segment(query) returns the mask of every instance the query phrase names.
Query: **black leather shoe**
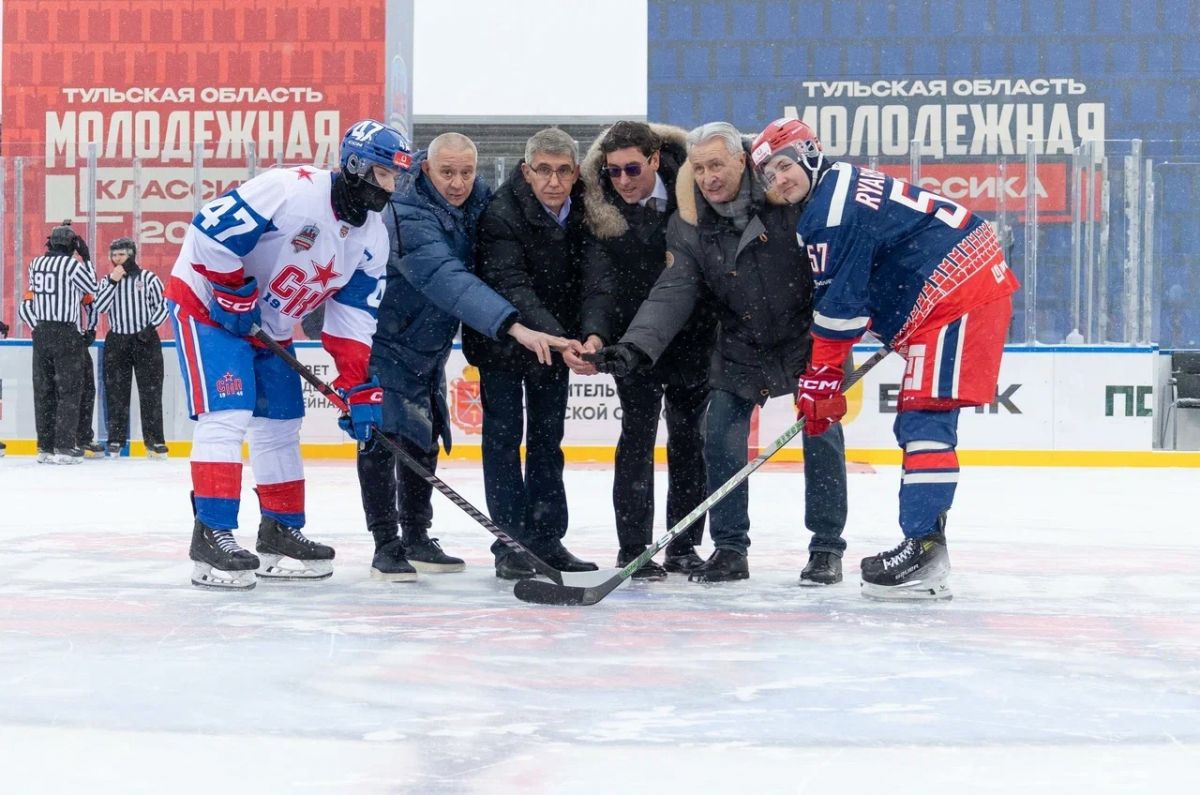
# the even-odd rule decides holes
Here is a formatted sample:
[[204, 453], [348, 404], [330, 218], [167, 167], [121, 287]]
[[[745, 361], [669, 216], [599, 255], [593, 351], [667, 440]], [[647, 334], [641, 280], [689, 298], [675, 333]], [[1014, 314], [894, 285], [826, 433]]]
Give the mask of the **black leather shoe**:
[[689, 580], [693, 582], [721, 582], [748, 579], [749, 575], [747, 556], [739, 552], [723, 549], [716, 549], [707, 561], [700, 567], [692, 571], [689, 575]]
[[564, 572], [575, 572], [594, 571], [598, 570], [598, 566], [594, 563], [579, 559], [567, 550], [557, 538], [535, 553], [546, 563], [554, 568]]
[[497, 578], [508, 580], [518, 580], [536, 577], [536, 571], [526, 560], [524, 555], [516, 552], [511, 552], [496, 559], [495, 572]]
[[[659, 580], [667, 578], [667, 571], [652, 559], [647, 561], [631, 575], [632, 579]], [[641, 545], [622, 547], [618, 554], [616, 565], [617, 569], [622, 569], [645, 551], [647, 546]]]
[[836, 584], [842, 580], [842, 573], [841, 558], [831, 551], [812, 551], [808, 563], [801, 572], [799, 582], [800, 586], [815, 586]]
[[693, 547], [677, 550], [668, 547], [665, 554], [663, 567], [666, 572], [688, 574], [692, 571], [704, 565], [705, 561], [698, 555]]

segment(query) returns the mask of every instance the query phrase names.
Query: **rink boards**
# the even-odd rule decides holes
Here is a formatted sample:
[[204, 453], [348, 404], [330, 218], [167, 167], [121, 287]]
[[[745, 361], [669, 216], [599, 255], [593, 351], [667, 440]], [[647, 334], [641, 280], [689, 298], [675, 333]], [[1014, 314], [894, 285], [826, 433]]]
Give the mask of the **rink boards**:
[[[1159, 450], [1169, 358], [1153, 347], [1009, 346], [1004, 357], [995, 401], [989, 406], [963, 410], [960, 423], [960, 457], [965, 464], [1026, 465], [1139, 465], [1200, 466], [1200, 454]], [[869, 373], [849, 394], [849, 411], [845, 423], [848, 457], [859, 462], [885, 464], [900, 462], [891, 431], [904, 364], [894, 354]], [[572, 377], [563, 447], [569, 461], [610, 463], [620, 424], [620, 407], [612, 380], [608, 376]], [[33, 452], [34, 424], [29, 341], [0, 341], [0, 436], [15, 454]], [[482, 421], [478, 375], [455, 346], [445, 373], [454, 441], [451, 458], [478, 459], [480, 452]], [[336, 426], [336, 409], [310, 387], [305, 391], [308, 415], [301, 434], [306, 457], [352, 457], [355, 449]], [[191, 431], [172, 343], [167, 341], [164, 395], [165, 430], [174, 455], [186, 453]], [[755, 417], [749, 447], [766, 447], [795, 421], [790, 398], [771, 399]], [[328, 381], [336, 375], [330, 356], [316, 343], [297, 343], [298, 357]], [[798, 444], [778, 452], [777, 461], [801, 461]], [[864, 362], [876, 348], [858, 345], [855, 360]], [[1188, 411], [1181, 418], [1180, 442], [1189, 438]], [[660, 423], [659, 456], [665, 458], [665, 436]], [[141, 434], [134, 400], [133, 439]], [[102, 388], [97, 396], [97, 417], [102, 416]], [[99, 363], [101, 342], [92, 353]]]

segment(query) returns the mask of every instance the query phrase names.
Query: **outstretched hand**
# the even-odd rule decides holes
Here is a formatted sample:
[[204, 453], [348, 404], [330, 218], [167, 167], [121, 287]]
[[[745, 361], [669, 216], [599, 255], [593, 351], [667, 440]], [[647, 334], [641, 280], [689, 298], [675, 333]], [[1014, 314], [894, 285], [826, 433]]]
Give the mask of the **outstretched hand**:
[[546, 365], [553, 364], [552, 351], [566, 351], [571, 349], [574, 341], [537, 331], [529, 328], [518, 322], [513, 324], [508, 330], [508, 334], [526, 349], [534, 353], [540, 363]]
[[582, 358], [595, 366], [598, 371], [610, 374], [618, 378], [623, 377], [649, 364], [649, 359], [634, 346], [624, 343], [617, 343], [602, 348], [598, 351], [582, 354]]
[[588, 339], [583, 342], [572, 340], [571, 348], [563, 353], [564, 360], [570, 369], [578, 375], [585, 376], [595, 375], [599, 372], [595, 366], [584, 358], [585, 354], [596, 352], [603, 347], [603, 342], [597, 335], [589, 335]]

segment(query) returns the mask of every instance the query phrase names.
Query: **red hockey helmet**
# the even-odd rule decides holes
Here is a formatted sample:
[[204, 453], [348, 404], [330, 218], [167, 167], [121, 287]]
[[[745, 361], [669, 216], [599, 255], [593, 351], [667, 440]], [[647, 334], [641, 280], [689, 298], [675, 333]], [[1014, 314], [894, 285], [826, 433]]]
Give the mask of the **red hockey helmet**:
[[781, 155], [789, 157], [806, 168], [812, 178], [820, 171], [823, 159], [823, 149], [814, 131], [806, 123], [794, 118], [781, 118], [770, 123], [754, 140], [751, 151], [751, 159], [757, 172], [770, 190], [774, 180], [767, 166], [772, 160]]

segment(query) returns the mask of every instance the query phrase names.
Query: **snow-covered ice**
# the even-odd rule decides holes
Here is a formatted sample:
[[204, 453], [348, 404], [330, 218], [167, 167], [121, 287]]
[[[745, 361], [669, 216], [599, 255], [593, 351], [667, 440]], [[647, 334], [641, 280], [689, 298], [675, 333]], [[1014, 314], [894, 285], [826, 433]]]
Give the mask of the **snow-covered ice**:
[[[435, 532], [447, 550], [469, 560], [463, 574], [423, 575], [417, 583], [385, 584], [367, 578], [372, 541], [364, 529], [354, 467], [348, 462], [308, 464], [309, 534], [338, 548], [334, 578], [307, 584], [262, 583], [250, 593], [210, 592], [190, 586], [187, 462], [91, 461], [77, 467], [49, 467], [11, 456], [0, 461], [0, 787], [4, 792], [353, 792], [357, 793], [912, 792], [1145, 792], [1190, 791], [1200, 777], [1200, 544], [1195, 508], [1195, 470], [966, 468], [948, 530], [955, 598], [950, 603], [880, 604], [858, 595], [857, 560], [898, 542], [894, 518], [898, 472], [889, 466], [852, 473], [846, 583], [822, 590], [795, 587], [806, 552], [800, 472], [794, 466], [767, 467], [752, 476], [751, 580], [703, 587], [674, 576], [662, 583], [632, 583], [593, 607], [551, 608], [520, 603], [492, 573], [488, 533], [435, 492]], [[612, 566], [616, 550], [608, 469], [572, 467], [566, 476], [573, 520], [566, 542], [579, 555]], [[443, 467], [442, 477], [483, 510], [482, 476], [476, 465]], [[241, 541], [251, 547], [256, 516], [248, 469]]]

